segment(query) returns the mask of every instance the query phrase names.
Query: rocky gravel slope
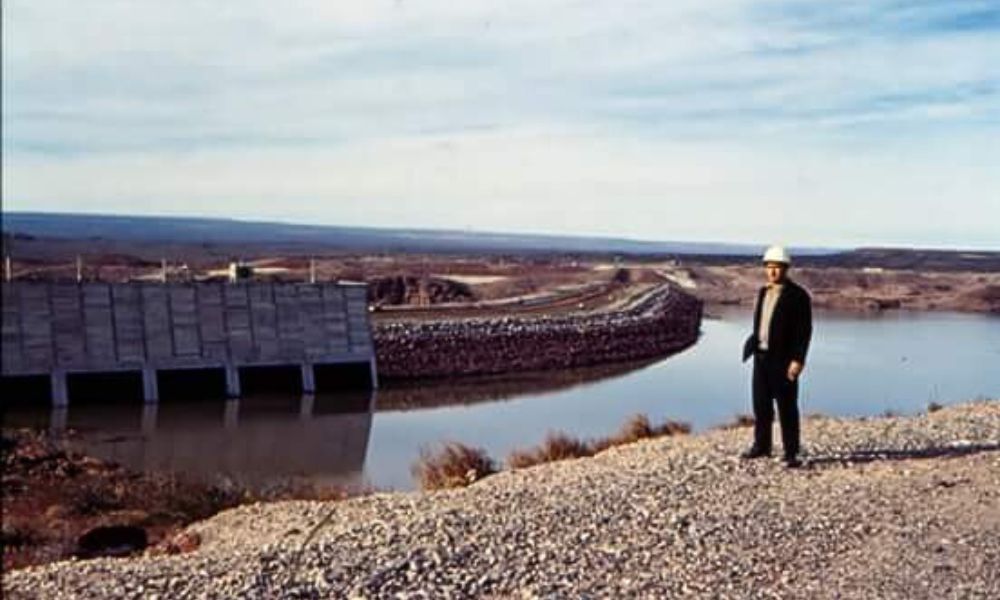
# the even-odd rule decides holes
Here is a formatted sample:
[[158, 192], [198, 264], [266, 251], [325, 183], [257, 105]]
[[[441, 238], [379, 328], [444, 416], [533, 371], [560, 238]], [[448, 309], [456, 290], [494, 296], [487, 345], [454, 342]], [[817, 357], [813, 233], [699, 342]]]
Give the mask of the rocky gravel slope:
[[[338, 503], [296, 502], [251, 505], [231, 510], [191, 527], [204, 539], [200, 549], [187, 555], [62, 563], [5, 574], [5, 598], [158, 598], [497, 597], [930, 598], [1000, 598], [1000, 405], [1000, 401], [975, 402], [916, 417], [861, 420], [810, 419], [803, 425], [808, 460], [804, 468], [790, 471], [774, 460], [747, 462], [734, 458], [751, 437], [748, 429], [714, 431], [691, 437], [663, 438], [612, 449], [593, 457], [494, 475], [466, 489], [429, 493], [381, 494]], [[329, 513], [330, 520], [300, 554], [307, 532]]]
[[377, 324], [373, 331], [380, 377], [396, 379], [488, 374], [569, 368], [669, 355], [694, 343], [698, 337], [702, 313], [702, 303], [675, 286], [662, 285], [622, 310], [561, 315], [459, 319], [447, 321], [390, 322]]

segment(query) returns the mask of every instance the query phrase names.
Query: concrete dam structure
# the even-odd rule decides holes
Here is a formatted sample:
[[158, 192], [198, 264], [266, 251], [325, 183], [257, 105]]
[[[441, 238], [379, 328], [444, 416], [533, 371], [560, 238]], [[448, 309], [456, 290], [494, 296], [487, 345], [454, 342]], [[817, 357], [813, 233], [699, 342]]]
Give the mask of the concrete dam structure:
[[2, 374], [6, 384], [32, 382], [45, 385], [54, 405], [63, 407], [81, 390], [106, 376], [126, 377], [148, 403], [159, 400], [161, 389], [196, 372], [220, 384], [227, 396], [240, 397], [245, 380], [293, 373], [302, 392], [312, 393], [325, 387], [337, 388], [344, 379], [373, 388], [377, 386], [375, 357], [367, 307], [367, 290], [364, 284], [252, 282], [234, 283], [106, 283], [4, 282], [2, 290]]

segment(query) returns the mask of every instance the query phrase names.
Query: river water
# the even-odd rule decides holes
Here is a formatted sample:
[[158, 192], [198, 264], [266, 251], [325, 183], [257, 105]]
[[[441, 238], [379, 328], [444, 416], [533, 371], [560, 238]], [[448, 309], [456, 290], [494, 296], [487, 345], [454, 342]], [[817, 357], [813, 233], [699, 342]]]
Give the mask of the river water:
[[[726, 310], [703, 321], [701, 340], [684, 352], [658, 362], [444, 384], [432, 383], [384, 386], [379, 391], [309, 397], [271, 396], [232, 401], [212, 400], [162, 403], [143, 407], [133, 403], [74, 405], [62, 412], [14, 408], [6, 410], [5, 425], [32, 425], [79, 431], [73, 443], [88, 451], [138, 469], [168, 469], [209, 477], [223, 474], [255, 485], [293, 477], [343, 485], [368, 485], [386, 489], [412, 489], [411, 465], [422, 450], [449, 439], [484, 448], [493, 458], [503, 459], [512, 449], [538, 444], [552, 429], [587, 438], [611, 434], [630, 416], [642, 412], [655, 422], [672, 419], [689, 422], [697, 429], [715, 426], [749, 410], [749, 366], [738, 359], [750, 322], [749, 310]], [[800, 395], [801, 412], [851, 416], [922, 412], [930, 402], [946, 404], [982, 397], [1000, 398], [1000, 318], [975, 314], [891, 312], [873, 315], [821, 312], [816, 313], [814, 337]]]

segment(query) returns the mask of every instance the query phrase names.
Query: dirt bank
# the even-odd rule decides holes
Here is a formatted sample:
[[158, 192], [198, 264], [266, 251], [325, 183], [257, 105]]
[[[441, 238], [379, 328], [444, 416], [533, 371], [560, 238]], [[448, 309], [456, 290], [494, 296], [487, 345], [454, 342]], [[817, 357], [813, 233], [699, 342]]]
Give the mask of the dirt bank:
[[4, 571], [76, 557], [100, 555], [123, 555], [148, 552], [176, 553], [197, 544], [196, 538], [175, 535], [186, 525], [243, 503], [271, 499], [312, 498], [338, 498], [346, 495], [343, 490], [295, 481], [276, 482], [268, 490], [250, 489], [228, 480], [207, 482], [169, 473], [135, 473], [117, 464], [66, 449], [66, 437], [28, 430], [4, 430], [2, 440], [2, 539]]
[[[1000, 273], [980, 272], [921, 272], [898, 270], [800, 267], [792, 269], [790, 276], [805, 287], [812, 295], [814, 307], [852, 311], [878, 311], [898, 309], [913, 310], [941, 310], [1000, 314]], [[689, 278], [693, 285], [688, 291], [711, 305], [754, 305], [757, 290], [763, 283], [763, 274], [758, 264], [735, 266], [694, 266], [677, 270]]]

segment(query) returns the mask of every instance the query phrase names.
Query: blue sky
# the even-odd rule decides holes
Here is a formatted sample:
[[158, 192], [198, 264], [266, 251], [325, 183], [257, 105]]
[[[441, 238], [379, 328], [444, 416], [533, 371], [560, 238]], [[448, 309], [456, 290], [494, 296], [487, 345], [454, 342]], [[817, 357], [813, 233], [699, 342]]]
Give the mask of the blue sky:
[[3, 210], [199, 215], [334, 224], [610, 235], [635, 238], [819, 245], [907, 245], [1000, 248], [1000, 0], [751, 1], [747, 0], [457, 2], [450, 0], [240, 2], [108, 0], [94, 3], [12, 0], [3, 3]]

